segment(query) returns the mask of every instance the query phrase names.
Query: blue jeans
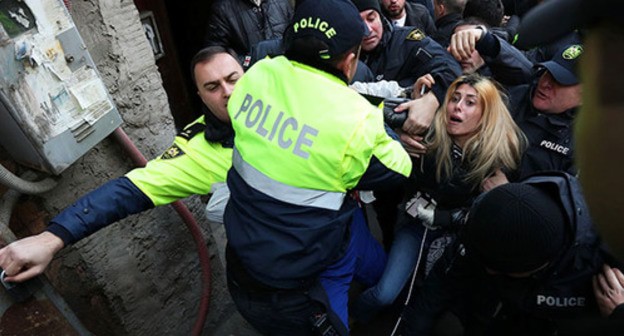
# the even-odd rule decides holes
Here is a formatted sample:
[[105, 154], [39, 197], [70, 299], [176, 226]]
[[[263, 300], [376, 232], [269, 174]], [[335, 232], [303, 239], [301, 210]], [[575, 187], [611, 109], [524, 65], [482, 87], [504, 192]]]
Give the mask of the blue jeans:
[[[377, 242], [368, 229], [362, 210], [356, 209], [350, 228], [350, 241], [344, 255], [320, 274], [320, 284], [326, 295], [332, 311], [348, 331], [348, 293], [352, 281], [356, 280], [368, 286], [377, 283], [382, 275], [387, 257], [381, 245]], [[318, 304], [311, 300], [307, 293], [299, 291], [279, 291], [271, 293], [256, 294], [248, 291], [228, 279], [228, 286], [234, 302], [242, 316], [261, 333], [273, 335], [313, 335], [310, 319], [315, 309], [318, 310]]]
[[[362, 292], [353, 305], [352, 314], [353, 318], [360, 321], [367, 321], [383, 308], [392, 304], [399, 295], [408, 281], [417, 263], [425, 229], [425, 227], [418, 223], [407, 223], [400, 227], [396, 233], [382, 277], [376, 285]], [[437, 236], [429, 230], [427, 236], [425, 247]], [[423, 253], [421, 265], [425, 262], [426, 256], [426, 249], [423, 249]]]

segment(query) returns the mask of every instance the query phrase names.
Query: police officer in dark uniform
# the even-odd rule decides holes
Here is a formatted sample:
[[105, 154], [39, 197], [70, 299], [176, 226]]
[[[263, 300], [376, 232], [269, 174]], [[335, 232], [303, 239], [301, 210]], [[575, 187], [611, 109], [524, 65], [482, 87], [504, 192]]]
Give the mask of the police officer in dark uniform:
[[450, 248], [435, 266], [422, 288], [403, 313], [404, 328], [402, 336], [429, 335], [436, 317], [446, 309], [450, 309], [461, 319], [466, 335], [557, 335], [558, 330], [563, 335], [620, 335], [622, 324], [618, 321], [613, 322], [599, 317], [592, 291], [592, 276], [601, 270], [603, 263], [618, 264], [601, 246], [601, 242], [595, 231], [577, 179], [562, 171], [531, 176], [521, 183], [508, 183], [483, 194], [474, 203], [455, 250]]
[[436, 85], [431, 89], [439, 102], [443, 101], [447, 88], [461, 73], [459, 66], [446, 50], [420, 30], [412, 27], [392, 27], [381, 13], [379, 2], [375, 0], [352, 0], [360, 12], [361, 16], [368, 26], [370, 34], [363, 40], [361, 58], [368, 66], [375, 76], [375, 80], [390, 80], [397, 81], [401, 87], [411, 87], [418, 78], [429, 73], [435, 78]]
[[577, 110], [582, 101], [581, 90], [581, 85], [576, 74], [576, 65], [583, 48], [580, 44], [567, 45], [549, 61], [538, 64], [536, 78], [533, 84], [520, 86], [510, 89], [511, 106], [514, 119], [525, 133], [529, 141], [529, 146], [523, 158], [520, 169], [520, 178], [536, 172], [551, 170], [564, 171], [573, 175], [577, 173], [574, 162], [573, 123]]

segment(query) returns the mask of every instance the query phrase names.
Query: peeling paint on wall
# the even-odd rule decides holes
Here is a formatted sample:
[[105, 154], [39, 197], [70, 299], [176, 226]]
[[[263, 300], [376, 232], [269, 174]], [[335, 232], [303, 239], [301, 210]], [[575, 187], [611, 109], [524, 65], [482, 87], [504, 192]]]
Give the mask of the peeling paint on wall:
[[[25, 145], [21, 151], [34, 149], [38, 152], [27, 157], [39, 156], [51, 172], [58, 173], [72, 163], [121, 123], [118, 113], [68, 12], [60, 0], [7, 0], [0, 0], [0, 21], [10, 38], [4, 48], [0, 48], [0, 58], [3, 62], [3, 67], [0, 71], [0, 88], [10, 100], [8, 104], [14, 106], [9, 116], [0, 114], [2, 123], [16, 123], [14, 127], [22, 127], [24, 140], [4, 139], [10, 135], [0, 136], [3, 145], [32, 141], [31, 145]], [[9, 150], [16, 160], [21, 161], [19, 152]], [[65, 148], [56, 150], [53, 142]], [[105, 117], [108, 121], [99, 123], [102, 129], [96, 124]], [[79, 136], [75, 135], [77, 129], [82, 129]], [[39, 162], [27, 165], [39, 167]], [[88, 136], [98, 133], [93, 139]], [[111, 118], [118, 121], [110, 123]]]

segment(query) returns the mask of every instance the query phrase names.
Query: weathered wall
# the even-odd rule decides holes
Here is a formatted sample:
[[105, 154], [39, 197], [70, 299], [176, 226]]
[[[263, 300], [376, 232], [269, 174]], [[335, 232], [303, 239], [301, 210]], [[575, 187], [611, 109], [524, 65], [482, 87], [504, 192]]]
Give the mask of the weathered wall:
[[[201, 288], [200, 270], [196, 250], [191, 235], [173, 209], [167, 206], [136, 215], [110, 226], [74, 245], [64, 249], [53, 262], [47, 273], [53, 283], [88, 329], [98, 335], [188, 335], [197, 316]], [[148, 43], [141, 26], [138, 13], [132, 1], [114, 0], [71, 1], [71, 14], [124, 120], [122, 127], [148, 159], [154, 158], [170, 144], [175, 132], [165, 92]], [[34, 208], [51, 218], [82, 195], [108, 180], [122, 175], [132, 167], [130, 161], [113, 141], [106, 139], [62, 173], [58, 187], [41, 197], [28, 197], [26, 208]], [[212, 258], [212, 296], [211, 313], [204, 333], [211, 334], [220, 329], [219, 322], [234, 311], [224, 286], [222, 268], [217, 258]], [[208, 226], [203, 219], [203, 207], [198, 197], [185, 201], [200, 223], [206, 239], [210, 241]], [[216, 255], [214, 244], [209, 244], [211, 255]], [[28, 222], [23, 218], [16, 218], [13, 222]], [[30, 226], [39, 231], [42, 227], [35, 224]], [[29, 211], [17, 211], [18, 216]]]

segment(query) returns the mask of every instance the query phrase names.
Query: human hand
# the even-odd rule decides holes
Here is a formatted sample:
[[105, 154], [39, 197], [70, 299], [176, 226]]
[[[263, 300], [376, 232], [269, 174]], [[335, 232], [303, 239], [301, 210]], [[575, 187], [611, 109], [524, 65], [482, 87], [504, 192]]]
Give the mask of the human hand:
[[430, 74], [425, 74], [417, 79], [413, 86], [412, 95], [411, 99], [416, 99], [420, 98], [424, 95], [426, 87], [430, 90], [435, 83], [435, 81], [432, 75]]
[[448, 48], [447, 49], [452, 55], [458, 61], [469, 59], [476, 48], [476, 44], [483, 35], [485, 31], [481, 28], [475, 28], [458, 31], [451, 36], [451, 40]]
[[617, 306], [624, 303], [624, 276], [620, 270], [616, 268], [612, 268], [607, 265], [603, 265], [603, 272], [596, 275], [592, 278], [594, 292], [597, 304], [602, 315], [605, 316], [609, 316]]
[[488, 177], [482, 182], [481, 187], [483, 191], [488, 191], [498, 186], [509, 183], [509, 182], [505, 174], [499, 169], [497, 169], [494, 173]]
[[6, 275], [5, 280], [9, 282], [21, 282], [34, 277], [42, 273], [51, 261], [55, 253], [62, 249], [64, 245], [63, 241], [55, 235], [49, 232], [43, 232], [43, 233], [18, 240], [1, 249], [0, 250], [0, 266], [4, 271]]
[[420, 158], [420, 156], [426, 154], [426, 150], [427, 150], [426, 146], [423, 141], [423, 136], [416, 135], [412, 135], [404, 132], [398, 129], [397, 133], [399, 134], [400, 140], [404, 148], [409, 155], [416, 158]]
[[428, 129], [432, 122], [436, 111], [439, 106], [437, 99], [433, 93], [429, 91], [422, 97], [399, 105], [395, 110], [397, 112], [408, 110], [408, 116], [403, 125], [402, 130], [413, 135], [419, 135], [424, 133]]

